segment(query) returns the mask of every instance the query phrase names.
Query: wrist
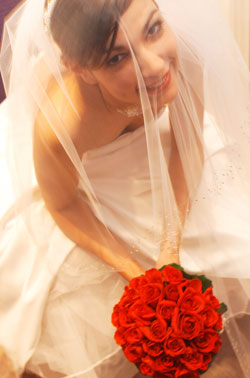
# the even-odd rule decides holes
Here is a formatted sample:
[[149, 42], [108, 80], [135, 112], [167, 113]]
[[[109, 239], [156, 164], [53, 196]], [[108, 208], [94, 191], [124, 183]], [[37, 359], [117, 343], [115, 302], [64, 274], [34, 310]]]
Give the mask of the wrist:
[[120, 273], [128, 282], [132, 280], [133, 278], [141, 276], [145, 273], [145, 268], [144, 268], [135, 261], [130, 261], [126, 266], [123, 271], [120, 272]]
[[179, 253], [175, 251], [176, 252], [172, 253], [168, 251], [169, 252], [165, 252], [161, 253], [156, 263], [155, 267], [158, 269], [160, 269], [162, 266], [170, 264], [175, 263], [179, 265], [180, 263]]

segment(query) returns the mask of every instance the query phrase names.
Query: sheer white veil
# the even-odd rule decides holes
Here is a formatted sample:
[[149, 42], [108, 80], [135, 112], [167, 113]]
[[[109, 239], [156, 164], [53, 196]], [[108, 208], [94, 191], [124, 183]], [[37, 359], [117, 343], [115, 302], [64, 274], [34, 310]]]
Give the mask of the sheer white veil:
[[[134, 62], [141, 102], [140, 109], [143, 115], [151, 195], [150, 209], [153, 221], [151, 229], [147, 230], [155, 244], [155, 261], [163, 250], [175, 256], [179, 249], [181, 263], [187, 270], [204, 273], [212, 278], [217, 296], [229, 306], [225, 318], [225, 328], [246, 378], [250, 375], [250, 338], [242, 336], [242, 330], [236, 316], [249, 315], [250, 243], [249, 239], [250, 205], [250, 174], [249, 151], [250, 142], [249, 71], [227, 26], [216, 12], [216, 2], [212, 0], [156, 0], [157, 5], [177, 39], [179, 67], [178, 78], [178, 94], [164, 111], [160, 96], [153, 99], [149, 98], [137, 55], [137, 48], [133, 44], [133, 33], [120, 18], [120, 27], [125, 34]], [[64, 104], [71, 108], [77, 120], [81, 118], [80, 111], [71, 100], [71, 93], [65, 83], [63, 76], [66, 69], [61, 60], [61, 53], [50, 32], [50, 16], [53, 11], [52, 7], [46, 16], [44, 0], [25, 0], [11, 15], [5, 23], [0, 59], [2, 76], [8, 98], [9, 122], [10, 165], [16, 201], [5, 222], [22, 213], [27, 230], [37, 249], [44, 249], [50, 235], [46, 221], [37, 228], [32, 213], [32, 203], [40, 199], [34, 172], [33, 147], [34, 124], [38, 114], [42, 115], [63, 147], [77, 172], [83, 201], [87, 202], [98, 220], [94, 226], [96, 234], [100, 236], [108, 249], [110, 242], [103, 233], [103, 225], [112, 238], [115, 231], [109, 227], [109, 216], [100, 200], [64, 123], [64, 119], [50, 97], [47, 90], [52, 79], [63, 92]], [[157, 120], [168, 113], [171, 126], [171, 143], [176, 143], [179, 161], [168, 161]], [[176, 172], [175, 163], [181, 166], [180, 173], [188, 195], [188, 201], [177, 199], [175, 181], [180, 178]], [[129, 234], [125, 241], [133, 258], [137, 258], [138, 251], [144, 243], [142, 233], [135, 244], [129, 245]], [[100, 357], [90, 357], [86, 372], [106, 355], [100, 352]], [[76, 371], [71, 367], [64, 375], [75, 377], [85, 375]], [[229, 222], [235, 230], [235, 236], [227, 240]], [[218, 209], [224, 215], [217, 218]], [[118, 270], [110, 267], [110, 273]], [[89, 270], [96, 268], [88, 265]], [[47, 356], [49, 365], [51, 356]]]

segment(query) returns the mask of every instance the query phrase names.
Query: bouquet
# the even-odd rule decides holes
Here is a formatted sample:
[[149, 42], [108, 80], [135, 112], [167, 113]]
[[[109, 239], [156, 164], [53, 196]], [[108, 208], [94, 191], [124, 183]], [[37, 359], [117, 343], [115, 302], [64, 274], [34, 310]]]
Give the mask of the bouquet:
[[159, 269], [151, 269], [145, 272], [145, 275], [132, 279], [127, 286], [118, 304], [113, 307], [112, 322], [117, 329], [115, 333], [115, 340], [122, 348], [125, 355], [129, 361], [136, 364], [142, 374], [157, 378], [197, 378], [208, 369], [215, 355], [219, 352], [222, 341], [219, 334], [222, 329], [222, 315], [227, 309], [225, 304], [219, 302], [217, 298], [213, 295], [212, 282], [204, 276], [192, 275], [187, 273], [178, 264], [171, 264]]

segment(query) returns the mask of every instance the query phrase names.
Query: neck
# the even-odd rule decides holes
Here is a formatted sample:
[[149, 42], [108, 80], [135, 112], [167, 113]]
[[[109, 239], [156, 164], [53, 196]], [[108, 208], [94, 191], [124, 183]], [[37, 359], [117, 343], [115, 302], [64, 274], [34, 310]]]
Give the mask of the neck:
[[[112, 132], [112, 123], [118, 135], [128, 132], [133, 131], [140, 127], [144, 125], [144, 118], [142, 110], [141, 105], [137, 104], [132, 104], [117, 102], [113, 98], [113, 101], [108, 101], [103, 95], [100, 89], [97, 85], [86, 84], [79, 75], [77, 78], [82, 95], [83, 101], [85, 103], [87, 111], [96, 113], [96, 109], [99, 109], [99, 113], [103, 116], [103, 120], [108, 119], [109, 121], [109, 128], [105, 132]], [[165, 108], [165, 106], [161, 107], [163, 108], [157, 110], [156, 119], [160, 116]]]
[[98, 85], [92, 85], [85, 83], [81, 77], [77, 75], [77, 78], [82, 95], [83, 100], [87, 107], [91, 112], [91, 109], [95, 111], [95, 113], [98, 108], [100, 113], [108, 113], [110, 117], [124, 125], [124, 129], [129, 130], [133, 130], [143, 125], [143, 115], [141, 107], [139, 104], [133, 104], [123, 103], [119, 102], [114, 99], [108, 100], [110, 99], [105, 98], [103, 94]]

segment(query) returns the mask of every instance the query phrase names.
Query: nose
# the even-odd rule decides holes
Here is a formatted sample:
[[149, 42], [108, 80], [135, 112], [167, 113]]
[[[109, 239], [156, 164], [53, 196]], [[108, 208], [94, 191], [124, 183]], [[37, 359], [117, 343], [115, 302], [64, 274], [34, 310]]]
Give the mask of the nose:
[[142, 75], [145, 81], [146, 85], [151, 84], [156, 80], [160, 79], [166, 73], [167, 69], [166, 61], [164, 59], [160, 54], [153, 50], [148, 48], [144, 47], [137, 56], [138, 63], [142, 73]]

